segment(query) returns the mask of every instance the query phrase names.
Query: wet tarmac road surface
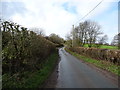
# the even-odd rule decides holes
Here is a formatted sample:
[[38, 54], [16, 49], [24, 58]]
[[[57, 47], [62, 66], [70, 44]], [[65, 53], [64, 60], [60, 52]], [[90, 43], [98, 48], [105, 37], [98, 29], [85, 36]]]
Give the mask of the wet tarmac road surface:
[[59, 49], [59, 52], [61, 60], [59, 64], [58, 70], [59, 72], [58, 74], [58, 78], [56, 88], [118, 88], [118, 86], [116, 85], [108, 79], [109, 78], [104, 77], [104, 75], [99, 72], [98, 72], [86, 64], [84, 63], [80, 60], [79, 60], [75, 57], [65, 51], [64, 48], [60, 48], [62, 49]]

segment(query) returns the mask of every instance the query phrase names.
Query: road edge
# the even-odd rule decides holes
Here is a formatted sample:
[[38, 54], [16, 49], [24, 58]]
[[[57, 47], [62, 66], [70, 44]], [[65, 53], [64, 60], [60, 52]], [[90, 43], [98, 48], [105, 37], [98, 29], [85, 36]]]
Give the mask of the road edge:
[[118, 78], [120, 77], [115, 74], [106, 70], [96, 66], [94, 64], [87, 62], [84, 60], [77, 57], [73, 55], [67, 51], [65, 50], [67, 49], [64, 49], [65, 51], [75, 57], [79, 60], [81, 60], [81, 61], [89, 66], [94, 69], [98, 72], [102, 74], [105, 74], [103, 75], [115, 84], [115, 85], [119, 86], [118, 80], [119, 82]]

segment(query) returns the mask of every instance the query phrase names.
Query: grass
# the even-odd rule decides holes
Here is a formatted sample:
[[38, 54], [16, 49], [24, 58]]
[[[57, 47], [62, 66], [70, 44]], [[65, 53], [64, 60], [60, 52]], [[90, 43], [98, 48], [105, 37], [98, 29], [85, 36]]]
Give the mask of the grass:
[[119, 48], [115, 46], [111, 46], [103, 45], [99, 48], [108, 49], [117, 49]]
[[86, 62], [90, 63], [98, 67], [113, 73], [120, 76], [120, 69], [119, 71], [120, 66], [118, 66], [110, 62], [105, 61], [101, 60], [97, 60], [92, 58], [81, 55], [71, 51], [65, 48], [65, 50], [74, 56], [85, 61]]
[[[118, 49], [118, 47], [116, 46], [110, 46], [106, 45], [102, 45], [98, 48], [105, 49]], [[88, 47], [88, 44], [85, 44], [84, 47]], [[94, 45], [93, 46], [94, 48]]]
[[[5, 83], [3, 86], [3, 88], [38, 88], [42, 87], [43, 84], [47, 79], [53, 70], [55, 66], [58, 59], [58, 53], [56, 53], [52, 54], [49, 58], [48, 56], [47, 62], [43, 65], [45, 66], [40, 70], [33, 72], [29, 72], [27, 71], [22, 73], [24, 77], [21, 81], [17, 81], [13, 78]], [[9, 78], [11, 76], [9, 75], [4, 75], [3, 78], [3, 80], [5, 80]]]

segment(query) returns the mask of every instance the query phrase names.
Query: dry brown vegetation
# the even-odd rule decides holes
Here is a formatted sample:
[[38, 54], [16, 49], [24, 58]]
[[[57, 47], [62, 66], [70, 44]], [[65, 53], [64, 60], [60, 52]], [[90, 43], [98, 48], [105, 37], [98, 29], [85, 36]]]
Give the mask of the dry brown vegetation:
[[79, 54], [88, 56], [99, 60], [105, 60], [111, 62], [115, 64], [119, 64], [120, 62], [120, 50], [113, 50], [105, 49], [91, 48], [77, 47], [73, 47], [69, 48], [70, 50]]

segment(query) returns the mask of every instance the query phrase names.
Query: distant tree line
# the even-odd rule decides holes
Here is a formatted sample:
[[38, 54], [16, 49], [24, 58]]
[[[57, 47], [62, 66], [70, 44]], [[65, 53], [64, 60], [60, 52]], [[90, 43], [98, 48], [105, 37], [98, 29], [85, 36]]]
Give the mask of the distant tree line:
[[63, 46], [64, 42], [64, 39], [60, 37], [60, 36], [53, 33], [51, 34], [50, 35], [45, 37], [46, 39], [51, 41], [52, 42], [57, 46], [55, 47], [63, 47], [64, 45]]
[[67, 42], [66, 42], [69, 46], [73, 47], [71, 46], [79, 46], [83, 47], [86, 43], [88, 46], [88, 47], [92, 47], [93, 46], [98, 47], [103, 44], [104, 44], [108, 43], [106, 41], [108, 40], [108, 36], [107, 35], [103, 35], [103, 32], [101, 30], [101, 26], [95, 22], [93, 21], [87, 21], [89, 20], [82, 22], [77, 26], [75, 28], [74, 26], [70, 34], [67, 34], [66, 39], [67, 37]]
[[113, 41], [112, 39], [111, 45], [116, 46], [118, 46], [119, 50], [120, 48], [120, 33], [119, 33], [113, 37]]

